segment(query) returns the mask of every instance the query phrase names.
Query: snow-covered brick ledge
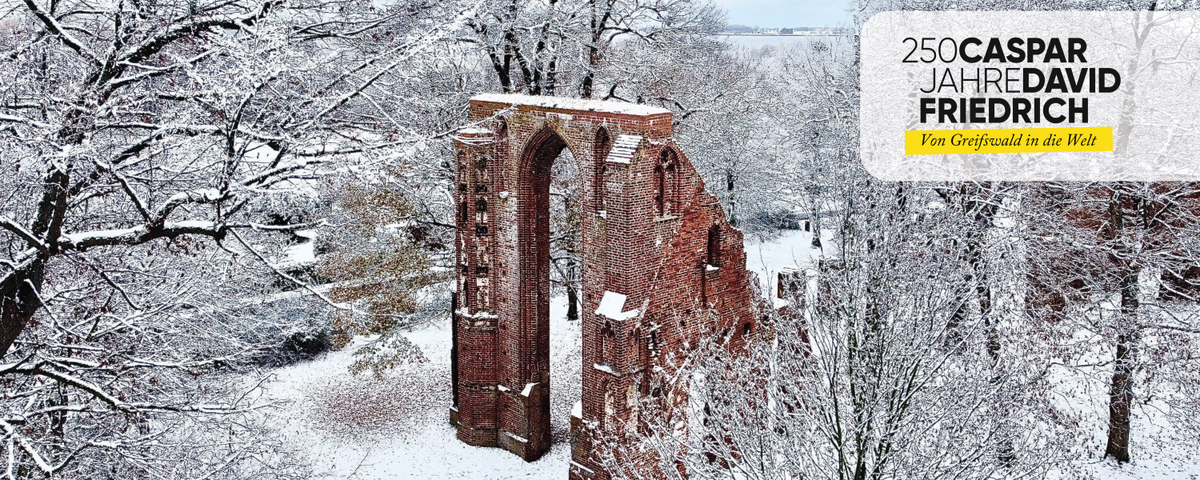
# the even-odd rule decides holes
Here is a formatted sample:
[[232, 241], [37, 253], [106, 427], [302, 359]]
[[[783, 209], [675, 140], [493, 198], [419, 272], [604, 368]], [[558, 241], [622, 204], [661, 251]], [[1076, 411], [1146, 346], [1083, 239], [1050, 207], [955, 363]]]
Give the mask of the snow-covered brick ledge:
[[607, 373], [614, 376], [619, 376], [612, 367], [607, 364], [596, 363], [593, 366], [596, 370]]
[[475, 136], [491, 135], [494, 133], [492, 130], [485, 128], [477, 126], [471, 126], [469, 127], [465, 127], [460, 129], [455, 132], [456, 134], [465, 135], [477, 135]]
[[643, 137], [634, 135], [619, 135], [614, 143], [612, 149], [606, 159], [606, 162], [628, 164], [633, 157]]
[[495, 134], [492, 130], [478, 126], [470, 126], [457, 129], [451, 137], [455, 140], [470, 145], [482, 145], [490, 143], [494, 140]]
[[571, 461], [570, 464], [571, 467], [576, 468], [580, 470], [585, 471], [590, 475], [594, 475], [596, 473], [595, 472], [587, 467], [580, 464], [574, 461]]
[[600, 303], [594, 313], [613, 320], [625, 320], [635, 317], [639, 314], [639, 309], [635, 309], [628, 311], [622, 311], [627, 299], [627, 295], [606, 291], [603, 296]]
[[541, 382], [533, 382], [531, 383], [527, 383], [522, 392], [521, 391], [521, 395], [525, 397], [529, 397], [532, 392], [533, 387], [537, 385]]
[[490, 312], [483, 311], [472, 314], [465, 308], [461, 308], [454, 313], [464, 318], [475, 319], [498, 319], [498, 316]]

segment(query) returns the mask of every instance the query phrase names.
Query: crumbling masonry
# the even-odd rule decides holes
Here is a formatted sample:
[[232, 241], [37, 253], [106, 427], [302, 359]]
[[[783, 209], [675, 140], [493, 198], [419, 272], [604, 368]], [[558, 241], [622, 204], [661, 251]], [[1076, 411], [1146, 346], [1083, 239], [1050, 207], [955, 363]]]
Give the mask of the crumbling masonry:
[[[549, 190], [551, 166], [565, 147], [573, 154], [582, 182], [582, 402], [573, 415], [571, 478], [610, 478], [598, 460], [596, 439], [639, 428], [639, 422], [660, 421], [686, 428], [681, 406], [686, 404], [686, 390], [666, 383], [680, 357], [704, 338], [719, 338], [736, 347], [758, 330], [740, 231], [730, 227], [716, 198], [705, 192], [703, 182], [672, 139], [672, 113], [662, 108], [622, 103], [514, 95], [481, 95], [470, 100], [470, 125], [455, 134], [457, 170], [457, 288], [452, 359], [453, 401], [450, 417], [462, 441], [472, 445], [502, 447], [532, 462], [551, 448], [549, 366]], [[673, 418], [648, 418], [638, 413], [652, 401]], [[653, 458], [633, 459], [650, 467]]]

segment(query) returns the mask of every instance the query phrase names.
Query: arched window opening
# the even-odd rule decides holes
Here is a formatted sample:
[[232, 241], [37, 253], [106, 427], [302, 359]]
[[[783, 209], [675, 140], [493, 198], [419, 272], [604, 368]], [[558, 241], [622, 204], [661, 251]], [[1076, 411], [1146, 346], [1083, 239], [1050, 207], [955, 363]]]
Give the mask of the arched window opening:
[[656, 214], [659, 216], [665, 216], [664, 204], [665, 198], [665, 188], [666, 184], [665, 171], [662, 165], [657, 165], [654, 174], [656, 183], [655, 194], [655, 204]]
[[607, 164], [602, 161], [597, 167], [596, 183], [594, 187], [598, 212], [606, 210], [605, 202], [606, 192], [606, 187], [605, 182], [607, 171]]
[[593, 189], [596, 201], [596, 211], [605, 211], [605, 189], [606, 159], [612, 148], [612, 140], [606, 128], [600, 127], [597, 132], [594, 141], [594, 162], [596, 169]]
[[706, 263], [711, 266], [717, 267], [721, 267], [721, 247], [720, 230], [719, 225], [714, 225], [708, 230], [707, 243], [707, 256]]
[[677, 177], [676, 166], [673, 162], [665, 165], [664, 183], [665, 182], [664, 204], [663, 208], [664, 216], [674, 215], [677, 211], [678, 194], [677, 189]]
[[607, 431], [611, 431], [617, 422], [608, 422], [607, 420], [616, 413], [616, 399], [614, 394], [610, 388], [608, 382], [604, 382], [602, 386], [604, 393], [604, 414], [601, 421], [601, 427]]
[[660, 154], [659, 163], [655, 170], [657, 187], [656, 200], [657, 211], [660, 216], [671, 216], [678, 212], [678, 161], [675, 152], [670, 149], [666, 149]]
[[594, 141], [594, 145], [595, 161], [599, 162], [604, 160], [612, 149], [612, 140], [606, 128], [600, 127], [597, 131]]
[[748, 335], [752, 333], [752, 327], [751, 323], [748, 322], [743, 324], [743, 335]]
[[613, 359], [613, 333], [611, 325], [611, 322], [606, 322], [604, 326], [602, 327], [599, 335], [600, 345], [598, 359], [597, 363], [602, 364], [609, 364]]
[[[473, 280], [465, 274], [463, 277], [461, 290], [463, 298], [462, 299], [462, 304], [466, 311], [470, 312], [476, 304], [473, 297]], [[464, 271], [469, 267], [464, 266]]]
[[461, 202], [459, 212], [459, 221], [464, 223], [468, 221], [469, 217], [468, 210], [468, 205], [466, 201]]

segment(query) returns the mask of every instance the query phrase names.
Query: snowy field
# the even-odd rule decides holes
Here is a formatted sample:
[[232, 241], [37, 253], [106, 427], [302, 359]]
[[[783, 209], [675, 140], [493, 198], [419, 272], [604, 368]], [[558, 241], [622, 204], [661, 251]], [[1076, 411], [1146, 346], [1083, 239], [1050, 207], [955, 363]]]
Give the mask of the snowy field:
[[[580, 371], [580, 324], [565, 320], [565, 296], [555, 296], [551, 306], [552, 420], [553, 448], [541, 459], [530, 464], [501, 449], [466, 446], [455, 438], [455, 430], [447, 423], [451, 395], [449, 361], [451, 338], [448, 320], [406, 335], [425, 352], [428, 362], [399, 367], [379, 380], [368, 373], [352, 377], [347, 368], [353, 362], [352, 347], [277, 370], [275, 379], [266, 386], [268, 396], [286, 403], [277, 425], [307, 458], [318, 478], [357, 479], [496, 479], [565, 478], [571, 454], [567, 442], [569, 409], [579, 397]], [[1172, 438], [1174, 433], [1155, 412], [1154, 403], [1134, 410], [1133, 462], [1123, 466], [1102, 458], [1104, 433], [1102, 420], [1107, 417], [1107, 390], [1101, 379], [1105, 376], [1064, 369], [1054, 378], [1060, 405], [1095, 421], [1095, 439], [1087, 445], [1093, 454], [1069, 470], [1099, 479], [1130, 480], [1171, 479], [1200, 480], [1200, 439]], [[747, 268], [756, 273], [765, 292], [773, 292], [777, 271], [786, 266], [813, 268], [820, 251], [811, 247], [811, 233], [792, 231], [764, 241], [746, 236]], [[832, 240], [822, 235], [828, 254]]]

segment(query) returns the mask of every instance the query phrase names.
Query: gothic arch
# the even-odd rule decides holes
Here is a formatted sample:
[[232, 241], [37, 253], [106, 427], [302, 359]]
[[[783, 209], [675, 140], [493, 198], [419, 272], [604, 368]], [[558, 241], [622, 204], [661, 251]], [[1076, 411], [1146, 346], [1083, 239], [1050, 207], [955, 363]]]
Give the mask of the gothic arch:
[[613, 140], [608, 130], [605, 126], [598, 126], [593, 141], [593, 159], [595, 166], [593, 174], [593, 196], [595, 199], [595, 209], [597, 212], [605, 210], [604, 202], [606, 193], [604, 184], [607, 171], [607, 163], [605, 160], [612, 149], [613, 145]]
[[[528, 137], [520, 149], [520, 171], [524, 173], [536, 168], [540, 168], [544, 162], [547, 171], [565, 148], [575, 160], [577, 167], [581, 167], [582, 160], [578, 154], [583, 146], [573, 145], [565, 139], [571, 135], [563, 131], [554, 122], [545, 122], [539, 126], [534, 134]], [[547, 156], [552, 152], [553, 156]]]
[[655, 205], [659, 216], [664, 217], [674, 216], [678, 213], [680, 198], [679, 186], [680, 180], [680, 156], [672, 147], [666, 147], [661, 150], [654, 168], [655, 190]]
[[[581, 402], [571, 423], [573, 443], [570, 478], [609, 479], [594, 445], [591, 424], [618, 430], [642, 423], [671, 420], [636, 411], [637, 397], [663, 396], [662, 383], [674, 367], [662, 361], [699, 344], [697, 337], [736, 329], [756, 320], [751, 305], [753, 292], [738, 231], [729, 228], [717, 200], [705, 192], [702, 180], [671, 140], [672, 113], [664, 109], [622, 103], [514, 95], [481, 95], [470, 100], [470, 126], [454, 135], [458, 169], [456, 180], [458, 278], [452, 352], [453, 405], [450, 416], [460, 439], [469, 444], [504, 448], [531, 461], [550, 449], [549, 372], [549, 186], [552, 165], [564, 149], [570, 151], [581, 179], [582, 285], [582, 368]], [[697, 254], [709, 246], [712, 227], [721, 233], [720, 269], [703, 268], [697, 278]], [[695, 307], [702, 298], [715, 307], [700, 314]]]

